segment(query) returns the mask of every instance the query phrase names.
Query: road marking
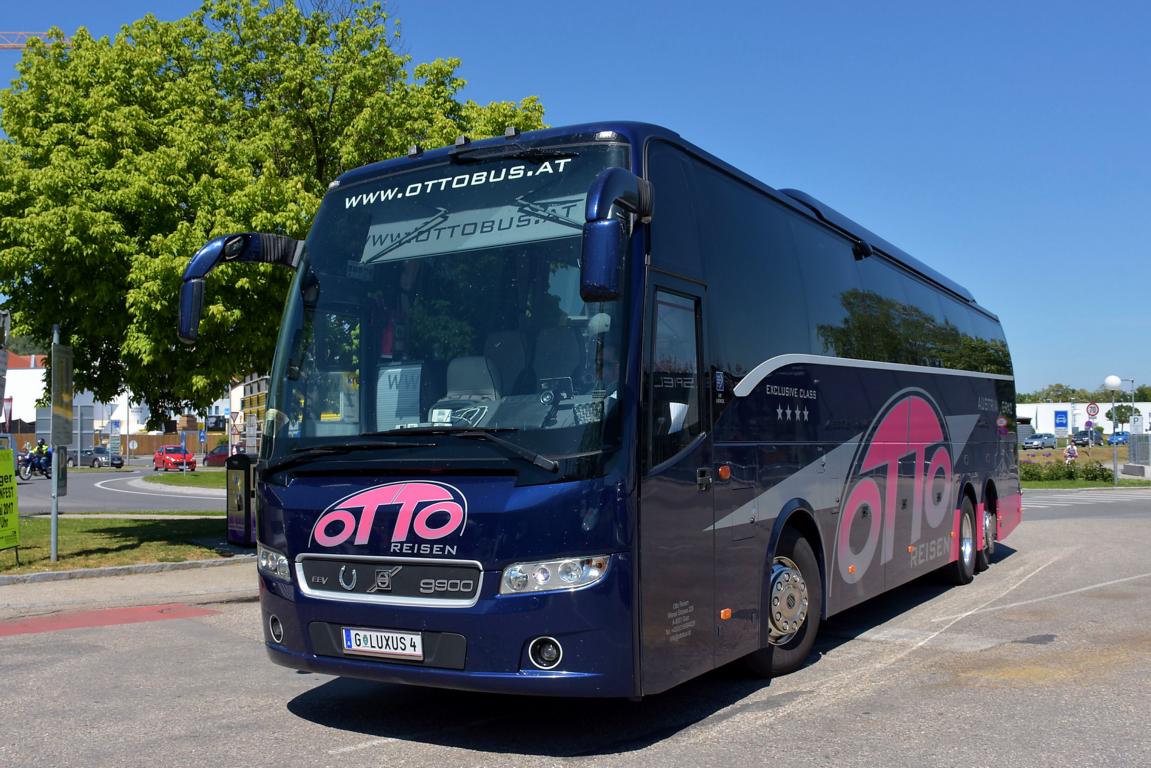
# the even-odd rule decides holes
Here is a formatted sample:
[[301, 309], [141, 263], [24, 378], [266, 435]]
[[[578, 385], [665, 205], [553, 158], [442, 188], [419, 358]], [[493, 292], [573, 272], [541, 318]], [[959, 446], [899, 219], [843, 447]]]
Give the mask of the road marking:
[[349, 753], [400, 741], [400, 739], [394, 738], [380, 738], [356, 744], [334, 749], [328, 750], [328, 755], [339, 755]]
[[945, 637], [937, 638], [935, 634], [922, 630], [894, 627], [879, 627], [865, 631], [854, 639], [905, 646], [909, 645], [918, 646], [928, 643], [934, 648], [965, 653], [981, 651], [1003, 644], [1009, 640], [959, 633], [952, 633]]
[[[1055, 594], [999, 606], [977, 609], [978, 613], [989, 613], [1037, 603], [1081, 593], [1127, 582], [1151, 577], [1151, 572], [1131, 576], [1099, 583]], [[942, 617], [931, 620], [937, 622], [947, 620], [952, 617]], [[968, 613], [963, 615], [972, 615]]]
[[1023, 510], [1080, 505], [1107, 504], [1120, 502], [1143, 501], [1151, 500], [1151, 495], [1145, 492], [1137, 491], [1086, 490], [1077, 492], [1052, 492], [1048, 491], [1038, 492], [1033, 491], [1024, 493]]
[[[872, 659], [871, 654], [849, 669], [829, 675], [802, 692], [802, 696], [787, 701], [767, 711], [755, 710], [740, 714], [746, 717], [755, 719], [758, 728], [815, 708], [838, 705], [846, 697], [871, 685], [883, 671], [933, 641], [961, 620], [976, 613], [1013, 590], [1064, 556], [1062, 553], [1048, 561], [1000, 594], [990, 598], [971, 610], [953, 617], [944, 617], [935, 621], [948, 621], [944, 626], [935, 631], [923, 633], [918, 640], [905, 645], [894, 645], [889, 647], [902, 649], [886, 656]], [[707, 722], [712, 718], [705, 718], [694, 725]], [[911, 642], [911, 636], [904, 639]], [[738, 715], [727, 722], [733, 722]]]
[[135, 479], [133, 476], [128, 478], [114, 478], [98, 482], [93, 485], [98, 488], [107, 491], [139, 495], [153, 496], [167, 498], [194, 499], [193, 500], [219, 502], [225, 497], [220, 496], [209, 496], [196, 494], [178, 493], [156, 493], [115, 488], [106, 485], [104, 484], [109, 483]]
[[182, 619], [217, 614], [216, 610], [181, 604], [162, 604], [158, 605], [106, 609], [55, 614], [11, 621], [0, 622], [0, 636], [51, 632], [173, 619]]

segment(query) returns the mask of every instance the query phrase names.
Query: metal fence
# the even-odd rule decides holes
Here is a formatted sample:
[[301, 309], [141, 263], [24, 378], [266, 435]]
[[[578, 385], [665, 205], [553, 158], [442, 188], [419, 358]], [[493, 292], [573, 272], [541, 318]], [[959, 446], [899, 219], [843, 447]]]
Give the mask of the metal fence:
[[1151, 465], [1151, 434], [1132, 434], [1129, 438], [1128, 449], [1129, 447], [1129, 458], [1128, 463], [1146, 465]]

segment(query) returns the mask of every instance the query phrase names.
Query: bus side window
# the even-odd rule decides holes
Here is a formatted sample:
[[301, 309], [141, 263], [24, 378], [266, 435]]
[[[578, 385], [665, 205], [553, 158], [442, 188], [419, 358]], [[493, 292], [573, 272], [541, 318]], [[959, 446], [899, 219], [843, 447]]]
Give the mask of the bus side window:
[[655, 466], [672, 457], [700, 434], [699, 352], [696, 303], [693, 299], [657, 290], [655, 297], [650, 384], [650, 401], [651, 466]]

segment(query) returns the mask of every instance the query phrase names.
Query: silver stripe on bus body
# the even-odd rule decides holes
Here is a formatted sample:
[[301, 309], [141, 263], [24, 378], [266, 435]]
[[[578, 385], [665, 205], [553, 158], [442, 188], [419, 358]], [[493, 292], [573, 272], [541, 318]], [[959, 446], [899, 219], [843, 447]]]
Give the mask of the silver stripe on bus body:
[[745, 397], [753, 392], [758, 385], [774, 372], [787, 366], [798, 364], [825, 365], [842, 367], [876, 369], [937, 375], [967, 376], [1006, 381], [1014, 381], [1013, 376], [926, 366], [893, 363], [807, 354], [785, 354], [770, 358], [759, 364], [742, 379], [732, 390], [737, 397]]
[[[803, 499], [814, 510], [838, 508], [844, 484], [848, 481], [853, 459], [862, 435], [855, 435], [822, 457], [800, 469], [785, 479], [729, 513], [706, 530], [710, 531], [758, 522], [769, 523], [775, 519], [785, 504], [794, 499]], [[954, 461], [962, 455], [979, 420], [978, 414], [946, 417]]]
[[[762, 521], [770, 525], [785, 504], [792, 499], [804, 499], [816, 510], [838, 506], [842, 487], [848, 473], [861, 435], [856, 436], [838, 446], [824, 456], [802, 468], [725, 516], [707, 530], [715, 530]], [[835, 482], [828, 482], [828, 478], [835, 478]]]

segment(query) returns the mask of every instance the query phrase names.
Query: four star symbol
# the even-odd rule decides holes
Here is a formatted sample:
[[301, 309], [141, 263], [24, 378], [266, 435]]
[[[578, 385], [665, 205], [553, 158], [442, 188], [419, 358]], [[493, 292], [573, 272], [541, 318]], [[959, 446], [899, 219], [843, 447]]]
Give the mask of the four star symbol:
[[798, 404], [793, 409], [789, 403], [786, 408], [782, 405], [778, 405], [776, 410], [777, 414], [777, 420], [782, 421], [786, 415], [786, 421], [792, 421], [794, 415], [794, 421], [799, 422], [802, 416], [802, 422], [808, 422], [810, 413], [805, 405], [801, 411]]

